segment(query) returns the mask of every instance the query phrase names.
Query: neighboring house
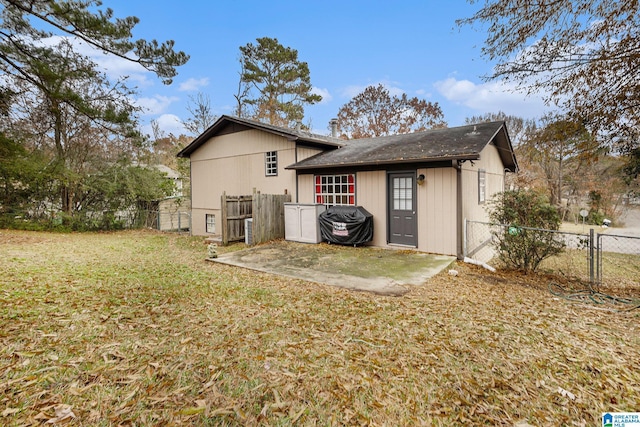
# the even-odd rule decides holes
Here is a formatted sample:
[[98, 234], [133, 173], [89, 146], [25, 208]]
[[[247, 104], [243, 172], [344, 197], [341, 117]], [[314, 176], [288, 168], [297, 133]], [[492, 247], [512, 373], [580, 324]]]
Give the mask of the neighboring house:
[[165, 165], [157, 164], [152, 167], [165, 174], [167, 179], [174, 183], [174, 188], [173, 194], [163, 199], [157, 201], [157, 228], [163, 231], [167, 231], [189, 229], [190, 225], [190, 200], [183, 198], [183, 180], [179, 173]]
[[517, 164], [510, 139], [504, 122], [494, 122], [370, 139], [344, 140], [276, 127], [246, 119], [224, 116], [177, 155], [191, 159], [192, 211], [192, 234], [197, 235], [215, 234], [220, 211], [220, 197], [224, 191], [232, 195], [252, 194], [254, 188], [263, 193], [277, 194], [290, 193], [294, 202], [312, 204], [364, 206], [374, 217], [374, 238], [372, 244], [376, 246], [406, 246], [433, 253], [462, 256], [463, 224], [465, 219], [481, 221], [489, 219], [484, 205], [494, 194], [504, 189], [505, 173], [517, 171]]
[[183, 182], [182, 178], [179, 173], [165, 165], [161, 164], [157, 164], [152, 166], [152, 167], [161, 172], [165, 174], [167, 179], [174, 183], [174, 193], [169, 197], [181, 197], [183, 192]]

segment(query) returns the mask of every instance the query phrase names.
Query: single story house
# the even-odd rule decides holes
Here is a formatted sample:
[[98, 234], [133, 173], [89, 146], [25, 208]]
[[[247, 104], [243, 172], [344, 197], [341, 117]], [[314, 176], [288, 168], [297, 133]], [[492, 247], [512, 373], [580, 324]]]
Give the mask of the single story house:
[[220, 199], [223, 192], [233, 195], [251, 194], [254, 189], [265, 194], [291, 194], [293, 203], [362, 206], [374, 216], [374, 238], [371, 244], [381, 247], [395, 246], [415, 248], [420, 251], [462, 257], [464, 219], [487, 221], [485, 203], [496, 193], [503, 191], [506, 172], [515, 172], [518, 166], [505, 124], [501, 121], [367, 139], [343, 140], [334, 137], [311, 134], [298, 129], [286, 129], [251, 120], [224, 115], [177, 155], [190, 158], [192, 195], [192, 234], [197, 235], [217, 234], [216, 219], [220, 217]]

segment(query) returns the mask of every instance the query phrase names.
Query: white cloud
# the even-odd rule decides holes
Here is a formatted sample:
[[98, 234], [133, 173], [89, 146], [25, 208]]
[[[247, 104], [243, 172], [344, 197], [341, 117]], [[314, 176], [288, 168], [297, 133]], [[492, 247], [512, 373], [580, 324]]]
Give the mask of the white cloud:
[[434, 85], [441, 94], [450, 101], [464, 104], [473, 108], [473, 106], [468, 104], [473, 104], [477, 98], [477, 93], [478, 91], [475, 84], [468, 80], [457, 80], [454, 78], [449, 78], [445, 80], [436, 82]]
[[388, 84], [383, 83], [383, 85], [389, 92], [391, 96], [396, 96], [400, 97], [407, 92], [404, 91], [404, 90], [398, 87], [392, 86], [386, 85]]
[[152, 73], [134, 61], [119, 57], [113, 54], [108, 54], [77, 38], [73, 37], [55, 35], [38, 41], [44, 45], [52, 47], [57, 45], [63, 40], [68, 40], [73, 47], [74, 51], [89, 58], [96, 64], [98, 69], [106, 74], [107, 77], [112, 80], [118, 80], [127, 77], [129, 82], [134, 82], [137, 87], [147, 87], [153, 85], [153, 81], [149, 77]]
[[180, 99], [176, 97], [169, 97], [160, 95], [156, 95], [152, 98], [146, 97], [136, 98], [133, 100], [134, 104], [142, 108], [144, 115], [155, 115], [164, 113], [172, 103], [177, 101]]
[[190, 78], [180, 84], [178, 89], [179, 91], [188, 92], [196, 91], [200, 89], [209, 85], [209, 78], [205, 77], [198, 79]]
[[427, 91], [423, 89], [419, 89], [414, 93], [419, 96], [423, 98], [430, 98], [434, 95], [432, 93]]
[[[188, 134], [180, 118], [173, 114], [163, 114], [154, 119], [162, 133], [167, 135], [172, 134], [178, 136], [184, 134]], [[153, 135], [151, 124], [149, 123], [141, 127], [142, 134]]]
[[315, 87], [312, 87], [311, 91], [310, 91], [312, 94], [316, 94], [322, 96], [322, 100], [319, 104], [325, 104], [330, 102], [333, 98], [328, 89]]
[[397, 86], [397, 82], [393, 82], [382, 80], [377, 82], [364, 85], [353, 85], [345, 87], [342, 91], [341, 95], [348, 98], [352, 98], [358, 95], [364, 91], [367, 87], [372, 86], [376, 86], [376, 87], [380, 84], [389, 91], [390, 96], [400, 96], [406, 92], [404, 90]]
[[475, 110], [480, 114], [501, 111], [507, 114], [528, 118], [538, 118], [550, 109], [544, 103], [541, 96], [527, 95], [518, 91], [517, 86], [498, 81], [477, 84], [467, 80], [458, 80], [454, 78], [448, 78], [433, 84], [439, 93], [449, 101]]
[[341, 91], [341, 96], [348, 98], [352, 98], [363, 92], [363, 90], [368, 86], [351, 85], [346, 87]]
[[154, 85], [154, 81], [149, 77], [153, 74], [138, 64], [118, 57], [107, 55], [99, 52], [90, 58], [97, 63], [99, 68], [102, 69], [109, 79], [115, 80], [126, 77], [128, 82], [133, 82], [132, 87], [149, 87]]

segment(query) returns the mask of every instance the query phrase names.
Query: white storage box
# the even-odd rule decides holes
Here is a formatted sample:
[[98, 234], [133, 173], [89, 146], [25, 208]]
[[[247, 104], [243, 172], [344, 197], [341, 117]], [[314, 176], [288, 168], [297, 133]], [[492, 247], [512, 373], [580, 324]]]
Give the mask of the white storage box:
[[285, 240], [307, 243], [320, 243], [322, 240], [318, 219], [319, 214], [327, 208], [323, 205], [309, 204], [285, 203], [284, 209], [285, 211]]

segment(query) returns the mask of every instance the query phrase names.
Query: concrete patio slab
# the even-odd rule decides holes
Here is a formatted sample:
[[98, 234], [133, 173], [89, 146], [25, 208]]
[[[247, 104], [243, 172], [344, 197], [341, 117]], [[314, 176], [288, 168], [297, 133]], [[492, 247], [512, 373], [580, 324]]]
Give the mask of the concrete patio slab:
[[424, 284], [429, 278], [447, 268], [457, 258], [450, 256], [434, 255], [408, 250], [384, 249], [368, 247], [354, 247], [323, 244], [310, 244], [282, 241], [277, 241], [234, 252], [223, 253], [211, 261], [330, 285], [360, 291], [372, 292], [378, 294], [399, 296], [408, 292], [411, 286]]

